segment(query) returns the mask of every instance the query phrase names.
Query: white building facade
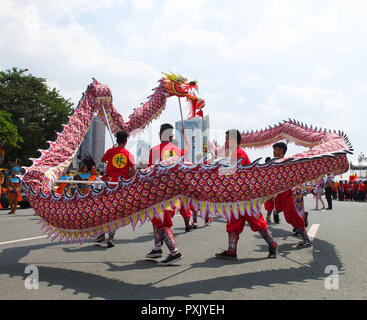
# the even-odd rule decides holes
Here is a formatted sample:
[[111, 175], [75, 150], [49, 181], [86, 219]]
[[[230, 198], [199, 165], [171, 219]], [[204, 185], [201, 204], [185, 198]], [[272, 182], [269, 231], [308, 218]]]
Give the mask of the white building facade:
[[[192, 163], [196, 163], [206, 158], [208, 153], [207, 149], [209, 138], [209, 130], [210, 126], [209, 121], [209, 116], [206, 116], [203, 118], [197, 116], [190, 120], [184, 120], [185, 133], [188, 138], [190, 142], [190, 146], [187, 157]], [[176, 133], [175, 136], [178, 141], [179, 146], [182, 150], [184, 147], [184, 138], [182, 134], [182, 121], [177, 121], [175, 124]]]
[[83, 141], [78, 151], [77, 156], [73, 164], [75, 170], [79, 170], [80, 163], [84, 159], [88, 157], [92, 157], [96, 164], [96, 168], [101, 171], [105, 171], [106, 165], [100, 161], [105, 152], [105, 141], [106, 127], [102, 120], [97, 116], [95, 116], [92, 121], [91, 125], [85, 136]]

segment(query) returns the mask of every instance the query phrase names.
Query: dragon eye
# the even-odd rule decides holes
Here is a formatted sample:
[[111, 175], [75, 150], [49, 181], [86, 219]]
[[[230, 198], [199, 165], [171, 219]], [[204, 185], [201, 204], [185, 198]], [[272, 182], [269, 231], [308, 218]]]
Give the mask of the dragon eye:
[[192, 81], [188, 84], [192, 85], [196, 85], [197, 83], [197, 81]]

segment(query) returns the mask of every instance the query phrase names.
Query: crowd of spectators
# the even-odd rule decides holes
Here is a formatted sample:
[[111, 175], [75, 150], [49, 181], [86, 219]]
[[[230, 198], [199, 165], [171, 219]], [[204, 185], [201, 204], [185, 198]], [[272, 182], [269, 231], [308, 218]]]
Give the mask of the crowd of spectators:
[[350, 181], [335, 181], [332, 186], [332, 195], [334, 200], [345, 201], [355, 201], [364, 202], [366, 201], [367, 187], [367, 181], [360, 179], [352, 182]]

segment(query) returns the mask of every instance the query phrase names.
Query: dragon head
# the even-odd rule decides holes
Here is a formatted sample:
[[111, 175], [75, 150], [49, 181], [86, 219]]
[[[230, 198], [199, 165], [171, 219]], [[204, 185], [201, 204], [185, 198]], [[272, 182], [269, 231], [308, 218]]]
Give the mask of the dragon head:
[[197, 115], [203, 117], [203, 113], [202, 110], [205, 105], [204, 99], [198, 98], [195, 92], [198, 92], [198, 82], [194, 80], [189, 82], [187, 79], [182, 76], [172, 73], [168, 74], [163, 72], [164, 77], [162, 80], [169, 95], [170, 96], [186, 97], [190, 105], [191, 112], [188, 119], [191, 119]]

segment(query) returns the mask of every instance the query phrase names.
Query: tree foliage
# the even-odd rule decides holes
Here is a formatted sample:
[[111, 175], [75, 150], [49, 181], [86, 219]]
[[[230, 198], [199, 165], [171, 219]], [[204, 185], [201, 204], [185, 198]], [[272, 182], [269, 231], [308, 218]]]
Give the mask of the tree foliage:
[[[49, 89], [46, 83], [46, 79], [34, 77], [33, 75], [27, 73], [29, 69], [21, 69], [13, 68], [14, 69], [0, 72], [0, 110], [6, 111], [12, 115], [12, 122], [16, 127], [21, 140], [17, 143], [20, 148], [11, 147], [7, 147], [5, 160], [8, 164], [13, 162], [18, 157], [21, 161], [22, 165], [30, 166], [31, 162], [27, 159], [32, 158], [36, 158], [40, 156], [38, 149], [48, 149], [49, 146], [47, 141], [54, 141], [57, 137], [56, 133], [62, 130], [62, 124], [68, 122], [68, 117], [73, 111], [71, 102], [62, 97], [56, 89]], [[4, 138], [0, 132], [0, 141]]]
[[23, 141], [21, 137], [20, 137], [16, 126], [12, 121], [12, 115], [4, 110], [0, 110], [0, 143], [6, 142], [5, 143], [5, 145], [7, 145], [11, 147], [19, 148], [20, 146], [19, 144]]

